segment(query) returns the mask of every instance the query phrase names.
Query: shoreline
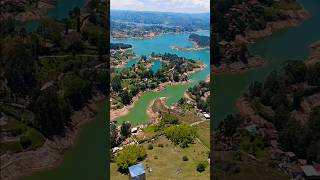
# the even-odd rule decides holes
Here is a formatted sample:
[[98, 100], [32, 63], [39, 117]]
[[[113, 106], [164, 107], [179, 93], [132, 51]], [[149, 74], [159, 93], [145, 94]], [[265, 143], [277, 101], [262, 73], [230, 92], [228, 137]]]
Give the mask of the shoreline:
[[[192, 83], [191, 80], [187, 80], [189, 81], [175, 82], [168, 81], [170, 82], [168, 82], [160, 83], [158, 87], [154, 89], [150, 90], [145, 90], [147, 91], [140, 92], [135, 96], [132, 98], [132, 102], [128, 105], [127, 105], [120, 109], [114, 110], [110, 110], [110, 122], [116, 121], [117, 118], [127, 115], [130, 111], [135, 105], [135, 104], [140, 98], [142, 93], [149, 92], [159, 92], [165, 90], [167, 85], [184, 85]], [[202, 70], [206, 67], [206, 64], [203, 63], [199, 68], [196, 68], [191, 71], [186, 72], [185, 74], [188, 76]]]
[[265, 29], [256, 31], [250, 31], [246, 33], [239, 35], [236, 36], [236, 41], [238, 41], [248, 43], [254, 43], [256, 39], [257, 39], [270, 36], [274, 33], [281, 30], [286, 30], [284, 29], [295, 27], [299, 25], [304, 21], [309, 18], [311, 17], [311, 15], [309, 11], [308, 11], [301, 5], [302, 9], [295, 11], [289, 10], [288, 12], [288, 16], [289, 14], [290, 18], [286, 20], [282, 20], [273, 22], [268, 22]]
[[209, 30], [200, 29], [198, 30], [192, 31], [188, 32], [190, 31], [180, 32], [173, 32], [159, 33], [152, 36], [138, 37], [121, 37], [123, 38], [117, 37], [112, 37], [112, 35], [110, 39], [113, 40], [137, 40], [152, 39], [162, 35], [176, 34], [177, 35], [182, 34], [195, 33], [201, 31], [211, 31]]
[[169, 47], [173, 50], [182, 51], [198, 51], [210, 49], [210, 46], [206, 46], [202, 47], [196, 42], [191, 40], [192, 39], [189, 39], [192, 43], [194, 47], [183, 47], [175, 46], [171, 46]]
[[60, 136], [54, 136], [50, 139], [47, 138], [43, 146], [35, 150], [28, 151], [17, 153], [11, 155], [5, 154], [1, 156], [1, 178], [9, 180], [19, 179], [23, 177], [31, 175], [36, 172], [55, 168], [59, 166], [63, 163], [65, 156], [66, 152], [72, 149], [75, 144], [77, 143], [81, 129], [85, 124], [92, 122], [97, 114], [101, 109], [102, 104], [106, 99], [102, 94], [98, 94], [82, 107], [80, 111], [76, 111], [72, 114], [71, 119], [70, 126], [66, 128], [66, 133], [64, 137]]
[[228, 64], [223, 64], [218, 67], [217, 67], [213, 65], [211, 67], [213, 75], [217, 75], [234, 74], [238, 74], [247, 72], [258, 68], [262, 67], [268, 63], [267, 61], [259, 57], [253, 57], [248, 60], [248, 64], [244, 64], [243, 62], [239, 62]]
[[[283, 30], [290, 28], [295, 27], [301, 24], [307, 19], [311, 17], [311, 15], [309, 11], [307, 11], [301, 4], [301, 9], [296, 11], [294, 11], [290, 10], [288, 13], [290, 17], [290, 19], [273, 22], [268, 22], [266, 28], [262, 30], [254, 31], [250, 31], [246, 33], [238, 35], [236, 35], [236, 37], [235, 41], [242, 42], [246, 44], [254, 44], [256, 39], [267, 37], [278, 31]], [[228, 65], [224, 64], [222, 66], [224, 67], [217, 67], [213, 65], [212, 66], [212, 71], [214, 75], [236, 74], [241, 73], [247, 72], [261, 67], [265, 65], [267, 61], [259, 57], [252, 57], [253, 61], [255, 62], [251, 62], [249, 58], [248, 60], [248, 64], [252, 64], [248, 66], [242, 63], [242, 67], [236, 68], [229, 68], [229, 66], [239, 66], [241, 62], [232, 63]]]

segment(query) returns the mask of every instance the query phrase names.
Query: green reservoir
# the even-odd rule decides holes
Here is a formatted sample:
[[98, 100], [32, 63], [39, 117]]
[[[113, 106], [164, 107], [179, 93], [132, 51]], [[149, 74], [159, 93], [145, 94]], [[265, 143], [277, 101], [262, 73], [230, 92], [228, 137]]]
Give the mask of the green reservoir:
[[[118, 123], [125, 121], [130, 121], [134, 125], [140, 124], [145, 122], [150, 119], [146, 113], [148, 106], [151, 102], [153, 100], [160, 97], [167, 97], [166, 102], [169, 105], [176, 103], [179, 99], [183, 97], [185, 91], [196, 83], [202, 80], [206, 79], [210, 72], [210, 50], [194, 51], [180, 51], [172, 50], [169, 46], [174, 46], [191, 47], [192, 43], [188, 40], [189, 32], [184, 34], [169, 34], [163, 35], [150, 39], [138, 39], [118, 40], [114, 40], [111, 42], [118, 42], [130, 44], [133, 46], [133, 50], [137, 56], [145, 55], [149, 56], [152, 52], [159, 53], [165, 53], [165, 52], [177, 54], [179, 56], [188, 58], [197, 61], [201, 61], [207, 65], [206, 68], [193, 74], [189, 79], [192, 80], [192, 84], [182, 85], [172, 85], [166, 86], [165, 90], [158, 92], [148, 92], [142, 93], [140, 99], [136, 102], [134, 107], [130, 111], [128, 115], [122, 116], [117, 119]], [[138, 61], [136, 59], [129, 62], [127, 66], [130, 66]], [[198, 34], [209, 35], [209, 31], [202, 31]], [[160, 66], [162, 65], [156, 62], [152, 68], [160, 68], [155, 66]]]
[[309, 54], [309, 45], [314, 42], [320, 40], [320, 0], [300, 0], [305, 9], [307, 9], [312, 15], [312, 17], [306, 20], [301, 24], [299, 26], [276, 32], [271, 36], [257, 40], [256, 43], [252, 44], [249, 48], [252, 53], [263, 58], [267, 61], [267, 65], [245, 73], [226, 75], [219, 75], [214, 78], [213, 89], [214, 94], [213, 107], [214, 107], [213, 111], [214, 122], [210, 124], [217, 128], [218, 123], [224, 119], [227, 114], [234, 113], [236, 112], [235, 103], [237, 99], [247, 88], [252, 81], [263, 81], [269, 73], [274, 70], [278, 70], [283, 63], [287, 60], [305, 60]]

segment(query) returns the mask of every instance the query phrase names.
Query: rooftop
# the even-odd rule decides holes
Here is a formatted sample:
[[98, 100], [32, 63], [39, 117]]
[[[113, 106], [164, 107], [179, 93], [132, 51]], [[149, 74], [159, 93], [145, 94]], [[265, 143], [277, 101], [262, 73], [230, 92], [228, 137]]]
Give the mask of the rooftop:
[[318, 176], [316, 177], [320, 176], [320, 174], [316, 171], [314, 167], [310, 165], [305, 165], [307, 166], [301, 166], [301, 168], [307, 177], [308, 176]]
[[140, 163], [129, 167], [130, 176], [133, 177], [134, 177], [144, 174], [145, 172], [143, 165]]

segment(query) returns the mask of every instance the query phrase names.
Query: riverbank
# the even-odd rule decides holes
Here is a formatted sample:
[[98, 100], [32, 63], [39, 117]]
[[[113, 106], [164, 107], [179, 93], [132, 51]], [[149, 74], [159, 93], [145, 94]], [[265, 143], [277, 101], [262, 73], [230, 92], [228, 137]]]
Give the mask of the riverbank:
[[101, 104], [105, 101], [105, 97], [101, 94], [97, 94], [79, 111], [74, 112], [71, 118], [71, 123], [67, 128], [66, 133], [64, 137], [60, 136], [55, 136], [50, 139], [47, 139], [42, 148], [33, 151], [29, 151], [13, 154], [12, 155], [6, 154], [1, 156], [1, 179], [12, 180], [20, 178], [31, 174], [37, 171], [58, 167], [62, 163], [64, 158], [65, 152], [72, 148], [77, 141], [80, 130], [83, 125], [88, 123], [92, 121], [97, 113], [101, 108]]
[[214, 75], [227, 74], [232, 74], [243, 73], [263, 66], [268, 62], [263, 59], [258, 57], [253, 57], [248, 59], [248, 63], [246, 64], [242, 62], [237, 62], [229, 64], [223, 63], [225, 64], [222, 64], [218, 67], [217, 67], [213, 65], [212, 66], [211, 68]]
[[198, 43], [189, 39], [192, 43], [194, 47], [183, 47], [175, 46], [171, 46], [169, 47], [173, 50], [182, 51], [198, 51], [210, 49], [210, 46], [201, 47]]
[[[160, 83], [158, 87], [154, 89], [150, 90], [142, 91], [144, 92], [139, 92], [137, 95], [132, 98], [132, 102], [128, 105], [127, 105], [120, 109], [110, 111], [110, 120], [111, 122], [120, 117], [123, 116], [127, 115], [130, 111], [135, 105], [135, 104], [140, 98], [142, 94], [142, 93], [149, 92], [158, 92], [162, 91], [166, 89], [166, 86], [172, 85], [173, 86], [184, 85], [192, 83], [189, 79], [188, 81], [176, 82], [168, 82]], [[207, 64], [201, 63], [199, 68], [196, 68], [191, 71], [189, 71], [186, 73], [185, 74], [186, 76], [190, 76], [190, 75], [202, 70], [207, 66], [205, 65]]]
[[[245, 32], [244, 34], [238, 35], [236, 37], [235, 42], [240, 43], [246, 43], [244, 44], [254, 43], [256, 39], [262, 38], [264, 37], [271, 36], [274, 32], [288, 28], [294, 27], [299, 25], [305, 20], [311, 16], [311, 15], [306, 9], [302, 8], [302, 9], [295, 11], [292, 10], [286, 11], [288, 18], [287, 20], [283, 20], [272, 22], [268, 22], [265, 29], [262, 30]], [[243, 73], [263, 66], [268, 62], [260, 57], [253, 57], [248, 59], [248, 63], [246, 64], [242, 62], [236, 62], [229, 64], [224, 63], [217, 67], [212, 65], [212, 71], [214, 75], [226, 74], [230, 74]]]
[[248, 43], [253, 43], [256, 39], [265, 37], [270, 36], [275, 32], [281, 30], [294, 27], [299, 25], [300, 24], [308, 18], [312, 16], [311, 15], [301, 4], [302, 8], [302, 9], [296, 11], [292, 10], [286, 11], [286, 15], [288, 16], [288, 20], [283, 20], [272, 22], [268, 22], [265, 29], [262, 30], [245, 32], [244, 34], [236, 36], [236, 41], [238, 41]]

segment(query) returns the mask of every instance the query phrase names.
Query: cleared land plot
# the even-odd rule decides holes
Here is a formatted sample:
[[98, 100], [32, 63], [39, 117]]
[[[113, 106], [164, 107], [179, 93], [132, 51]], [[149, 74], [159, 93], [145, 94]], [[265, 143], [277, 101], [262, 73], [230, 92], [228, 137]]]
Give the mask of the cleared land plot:
[[[148, 147], [149, 143], [143, 143], [147, 153], [147, 158], [142, 162], [146, 170], [146, 178], [149, 180], [158, 180], [162, 179], [171, 180], [175, 179], [198, 180], [209, 179], [210, 174], [210, 170], [208, 162], [208, 151], [203, 145], [196, 141], [187, 148], [181, 148], [172, 144], [171, 141], [167, 140], [163, 135], [159, 139], [152, 143], [153, 145], [153, 149], [149, 151]], [[123, 180], [127, 180], [128, 176], [120, 174], [117, 170], [117, 166], [115, 163], [111, 163], [111, 179]], [[200, 173], [195, 170], [199, 162], [206, 162], [207, 166], [204, 172]], [[187, 156], [189, 161], [182, 161], [183, 156]], [[161, 143], [164, 147], [159, 147]], [[153, 170], [150, 173], [149, 169]]]

